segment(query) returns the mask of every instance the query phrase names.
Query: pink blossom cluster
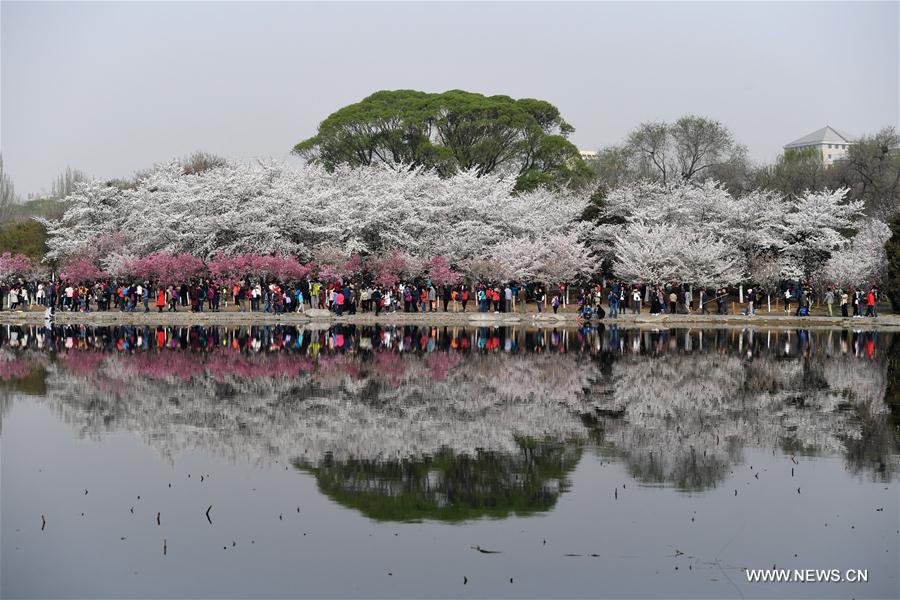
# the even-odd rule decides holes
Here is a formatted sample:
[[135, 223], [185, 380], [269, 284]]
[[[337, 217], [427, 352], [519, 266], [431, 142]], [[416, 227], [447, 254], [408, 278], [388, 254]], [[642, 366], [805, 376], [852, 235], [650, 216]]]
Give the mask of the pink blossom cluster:
[[81, 257], [70, 262], [63, 267], [60, 272], [60, 277], [63, 281], [80, 282], [90, 282], [106, 278], [110, 275], [98, 267], [94, 261], [86, 257]]
[[207, 266], [199, 259], [189, 254], [174, 255], [164, 252], [158, 252], [127, 262], [124, 267], [125, 273], [136, 277], [154, 280], [163, 285], [174, 285], [189, 281], [194, 278], [203, 275]]
[[13, 254], [9, 252], [5, 252], [0, 255], [0, 280], [5, 281], [16, 276], [22, 276], [27, 274], [33, 269], [34, 265], [33, 261], [27, 256], [20, 254]]
[[[233, 256], [219, 254], [207, 263], [192, 255], [157, 252], [139, 258], [127, 259], [112, 275], [151, 280], [164, 285], [179, 284], [201, 277], [208, 277], [220, 285], [231, 285], [247, 277], [288, 281], [296, 281], [311, 276], [326, 283], [339, 283], [366, 274], [378, 285], [391, 288], [405, 278], [425, 277], [436, 285], [453, 285], [462, 280], [461, 274], [453, 269], [445, 256], [436, 256], [424, 261], [414, 259], [399, 251], [395, 250], [387, 253], [365, 257], [355, 254], [348, 258], [322, 264], [302, 263], [295, 257], [248, 254]], [[83, 254], [64, 265], [60, 273], [63, 280], [83, 282], [107, 278], [112, 276], [100, 267], [97, 253]], [[0, 274], [26, 271], [30, 260], [19, 255], [11, 257], [7, 254], [0, 258]]]
[[275, 278], [283, 281], [303, 279], [312, 272], [312, 265], [303, 265], [295, 257], [270, 256], [251, 254], [245, 254], [232, 257], [219, 254], [208, 263], [208, 271], [213, 280], [221, 284], [232, 284], [247, 276], [266, 278]]

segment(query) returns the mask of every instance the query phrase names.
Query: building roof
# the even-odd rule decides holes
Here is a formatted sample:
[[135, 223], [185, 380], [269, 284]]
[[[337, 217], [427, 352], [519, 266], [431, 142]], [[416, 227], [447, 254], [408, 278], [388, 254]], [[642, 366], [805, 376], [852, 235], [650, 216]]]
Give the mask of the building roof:
[[784, 149], [796, 148], [827, 143], [851, 144], [855, 142], [855, 137], [849, 134], [837, 130], [827, 125], [825, 127], [811, 133], [785, 145]]

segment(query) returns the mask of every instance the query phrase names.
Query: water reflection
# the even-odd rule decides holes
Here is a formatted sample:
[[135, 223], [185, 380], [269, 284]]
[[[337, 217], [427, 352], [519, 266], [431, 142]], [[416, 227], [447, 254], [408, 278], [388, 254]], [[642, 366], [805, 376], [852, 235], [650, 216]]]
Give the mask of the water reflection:
[[479, 449], [471, 455], [458, 453], [446, 448], [419, 459], [366, 460], [350, 459], [339, 461], [328, 455], [315, 464], [298, 458], [293, 465], [315, 475], [320, 491], [344, 506], [357, 509], [371, 518], [382, 520], [414, 521], [424, 519], [458, 521], [478, 517], [505, 517], [512, 514], [523, 515], [552, 509], [559, 496], [570, 487], [568, 476], [581, 458], [581, 445], [520, 439], [518, 452], [506, 453]]
[[552, 509], [587, 444], [623, 461], [638, 482], [698, 491], [720, 484], [751, 447], [792, 454], [843, 455], [848, 469], [873, 479], [892, 480], [898, 468], [898, 359], [900, 339], [873, 331], [635, 330], [534, 330], [511, 328], [336, 327], [326, 332], [279, 326], [233, 328], [71, 327], [54, 328], [4, 327], [0, 333], [0, 423], [12, 400], [29, 396], [46, 403], [82, 436], [96, 438], [123, 429], [137, 434], [171, 460], [187, 449], [201, 449], [229, 460], [284, 461], [315, 475], [321, 492], [378, 520], [455, 520]]

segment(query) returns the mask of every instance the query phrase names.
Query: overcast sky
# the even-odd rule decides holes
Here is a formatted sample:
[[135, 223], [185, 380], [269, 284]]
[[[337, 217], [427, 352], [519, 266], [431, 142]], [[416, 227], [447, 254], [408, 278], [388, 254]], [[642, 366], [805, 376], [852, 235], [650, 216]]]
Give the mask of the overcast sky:
[[783, 144], [828, 124], [857, 135], [898, 123], [898, 3], [558, 3], [141, 3], [22, 3], [2, 1], [2, 90], [0, 94], [0, 145], [6, 170], [22, 194], [39, 191], [68, 165], [100, 177], [127, 176], [154, 163], [202, 150], [241, 160], [263, 157], [287, 158], [293, 144], [315, 133], [317, 124], [330, 113], [379, 89], [462, 90], [550, 100], [577, 129], [571, 138], [581, 149], [595, 149], [621, 140], [638, 122], [674, 119], [685, 113], [703, 114], [727, 124], [756, 160], [774, 160]]

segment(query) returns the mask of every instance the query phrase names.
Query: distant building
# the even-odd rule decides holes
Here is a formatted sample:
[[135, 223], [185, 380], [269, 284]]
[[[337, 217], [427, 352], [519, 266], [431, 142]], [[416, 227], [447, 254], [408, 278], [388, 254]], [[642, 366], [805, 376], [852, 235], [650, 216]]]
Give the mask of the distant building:
[[579, 153], [582, 159], [586, 161], [595, 160], [598, 158], [598, 154], [596, 151], [586, 150], [579, 150]]
[[825, 127], [800, 138], [784, 146], [785, 151], [798, 151], [810, 149], [820, 152], [823, 163], [830, 166], [836, 161], [846, 158], [849, 146], [855, 143], [855, 137], [826, 125]]

